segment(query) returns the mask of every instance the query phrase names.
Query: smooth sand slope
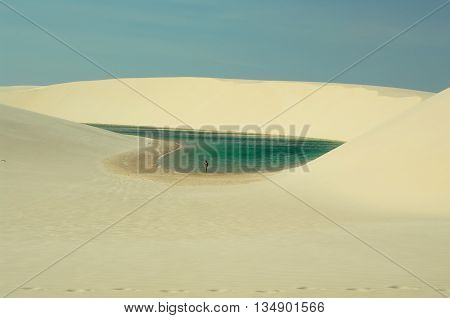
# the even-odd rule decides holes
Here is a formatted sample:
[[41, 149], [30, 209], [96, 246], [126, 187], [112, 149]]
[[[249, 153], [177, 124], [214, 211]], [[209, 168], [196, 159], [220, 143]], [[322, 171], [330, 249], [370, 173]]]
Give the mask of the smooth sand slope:
[[[450, 216], [450, 128], [448, 122], [450, 115], [450, 88], [421, 103], [371, 131], [349, 142], [311, 163], [310, 167], [313, 171], [310, 176], [312, 184], [307, 184], [313, 192], [320, 188], [334, 197], [329, 202], [339, 202], [339, 207], [362, 210], [365, 214], [398, 212], [407, 215], [415, 214], [420, 215], [427, 214], [432, 218], [438, 216]], [[292, 180], [290, 175], [285, 178]]]
[[[0, 105], [0, 130], [1, 160], [0, 169], [2, 198], [0, 202], [0, 273], [0, 293], [6, 294], [99, 232], [123, 217], [127, 217], [35, 279], [15, 291], [10, 297], [312, 297], [436, 297], [450, 292], [450, 250], [446, 243], [450, 238], [449, 204], [439, 196], [447, 193], [446, 179], [439, 180], [438, 171], [446, 177], [449, 155], [445, 142], [449, 130], [443, 124], [448, 113], [448, 93], [446, 92], [414, 107], [390, 122], [382, 125], [311, 163], [307, 174], [301, 167], [292, 172], [286, 171], [269, 177], [406, 268], [410, 273], [383, 257], [305, 204], [263, 177], [249, 182], [233, 182], [226, 176], [221, 183], [194, 176], [171, 178], [170, 182], [180, 181], [168, 191], [169, 182], [156, 179], [131, 177], [112, 173], [103, 166], [104, 159], [133, 149], [137, 145], [134, 138], [114, 134], [91, 127]], [[436, 165], [428, 175], [415, 167], [430, 160]], [[436, 188], [420, 197], [421, 189]], [[414, 176], [422, 185], [409, 184]], [[417, 127], [427, 127], [422, 136]], [[423, 208], [428, 200], [432, 201], [427, 209]], [[411, 97], [397, 97], [400, 102]], [[431, 284], [431, 288], [415, 275]], [[423, 147], [427, 152], [417, 154]], [[326, 138], [339, 139], [328, 134]]]
[[[151, 101], [156, 103], [185, 123], [196, 129], [211, 125], [218, 129], [220, 125], [262, 125], [290, 106], [302, 100], [300, 104], [274, 120], [271, 124], [282, 126], [284, 134], [292, 134], [288, 126], [295, 125], [294, 135], [299, 135], [304, 125], [310, 125], [307, 137], [328, 138], [346, 141], [364, 132], [429, 97], [431, 93], [381, 87], [338, 84], [330, 84], [318, 90], [323, 83], [232, 80], [205, 78], [139, 78], [133, 79], [90, 81], [61, 84], [31, 89], [0, 92], [1, 103], [77, 122], [94, 123], [177, 127], [184, 124], [154, 105]], [[266, 133], [279, 133], [277, 128]], [[314, 90], [318, 91], [308, 97]]]
[[450, 247], [445, 242], [450, 242], [450, 127], [447, 122], [450, 117], [450, 89], [447, 89], [369, 132], [349, 142], [309, 164], [310, 173], [305, 173], [298, 168], [295, 173], [284, 172], [272, 178], [273, 180], [310, 204], [321, 213], [342, 225], [356, 235], [380, 250], [435, 287], [449, 294], [450, 270]]

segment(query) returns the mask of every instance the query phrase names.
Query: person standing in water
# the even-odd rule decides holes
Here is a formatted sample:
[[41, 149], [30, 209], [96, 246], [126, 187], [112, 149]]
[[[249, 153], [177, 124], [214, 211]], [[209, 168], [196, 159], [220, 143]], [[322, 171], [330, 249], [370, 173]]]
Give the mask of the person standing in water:
[[205, 168], [205, 172], [207, 173], [209, 164], [207, 160], [205, 160], [204, 163]]

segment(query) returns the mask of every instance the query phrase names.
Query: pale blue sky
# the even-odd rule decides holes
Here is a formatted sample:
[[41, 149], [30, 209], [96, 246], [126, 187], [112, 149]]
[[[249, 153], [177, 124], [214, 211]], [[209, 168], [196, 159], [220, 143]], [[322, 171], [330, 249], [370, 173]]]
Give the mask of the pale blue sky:
[[[133, 0], [129, 1], [103, 0], [2, 0], [8, 3], [119, 77], [195, 76], [279, 80], [325, 81], [444, 2], [446, 0], [404, 0], [400, 1], [382, 0], [341, 0]], [[341, 77], [335, 82], [358, 83], [437, 91], [450, 87], [450, 4], [448, 6]], [[41, 84], [109, 78], [108, 76], [0, 4], [0, 85]]]

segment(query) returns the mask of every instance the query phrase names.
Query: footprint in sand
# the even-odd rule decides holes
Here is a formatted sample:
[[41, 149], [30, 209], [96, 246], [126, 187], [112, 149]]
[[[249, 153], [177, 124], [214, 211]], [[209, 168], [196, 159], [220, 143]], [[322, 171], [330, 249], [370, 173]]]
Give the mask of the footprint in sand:
[[391, 285], [386, 288], [393, 289], [399, 289], [400, 287], [396, 285]]
[[351, 287], [353, 288], [347, 288], [344, 290], [350, 291], [365, 292], [371, 291], [373, 289], [371, 288], [363, 288], [365, 287], [359, 288], [355, 288]]
[[19, 289], [25, 290], [36, 291], [43, 290], [43, 288], [39, 287], [23, 287]]
[[74, 293], [81, 293], [94, 291], [91, 289], [67, 289], [64, 291]]
[[224, 289], [208, 289], [209, 292], [220, 293], [226, 292], [230, 290]]
[[391, 286], [386, 287], [390, 289], [394, 289], [411, 290], [418, 290], [421, 288], [417, 287], [405, 286], [393, 285], [389, 285]]
[[182, 289], [181, 289], [179, 290], [160, 290], [160, 292], [167, 293], [183, 293], [187, 291]]
[[118, 292], [127, 291], [125, 292], [132, 291], [139, 291], [139, 289], [132, 288], [128, 287], [114, 287], [116, 288], [111, 288], [112, 291]]
[[282, 291], [280, 290], [256, 290], [257, 293], [265, 293], [272, 294], [279, 293]]

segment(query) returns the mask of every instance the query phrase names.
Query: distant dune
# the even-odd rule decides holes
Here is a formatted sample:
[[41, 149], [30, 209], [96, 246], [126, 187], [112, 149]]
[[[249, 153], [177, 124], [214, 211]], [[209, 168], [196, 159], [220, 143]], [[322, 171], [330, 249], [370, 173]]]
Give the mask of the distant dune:
[[[210, 179], [176, 174], [167, 180], [133, 177], [105, 169], [105, 159], [112, 158], [124, 163], [123, 155], [136, 149], [137, 139], [88, 126], [76, 122], [178, 126], [175, 120], [115, 81], [70, 83], [30, 89], [0, 90], [0, 102], [14, 106], [0, 106], [0, 206], [1, 294], [13, 297], [403, 297], [439, 297], [450, 293], [450, 210], [450, 161], [449, 90], [436, 94], [375, 87], [333, 84], [322, 90], [275, 121], [284, 126], [311, 124], [310, 136], [346, 140], [346, 144], [310, 163], [308, 173], [302, 167], [254, 178], [249, 182], [226, 175]], [[210, 79], [170, 78], [164, 79], [126, 79], [128, 83], [159, 103], [194, 127], [204, 124], [261, 124], [289, 105], [319, 87], [318, 83], [261, 82]], [[102, 231], [102, 235], [91, 241], [27, 284], [20, 284]], [[266, 177], [282, 186], [286, 191], [269, 181]]]
[[42, 87], [40, 86], [32, 86], [20, 85], [18, 86], [0, 86], [0, 91], [5, 92], [7, 92], [17, 90], [25, 90], [37, 88]]
[[[206, 125], [212, 125], [216, 127], [220, 125], [262, 125], [287, 108], [305, 98], [301, 103], [270, 123], [283, 127], [285, 134], [290, 134], [288, 127], [293, 124], [296, 128], [295, 134], [299, 135], [304, 125], [311, 125], [307, 135], [311, 137], [335, 139], [345, 141], [359, 135], [380, 123], [402, 112], [433, 94], [431, 93], [381, 87], [339, 84], [330, 84], [317, 90], [323, 83], [231, 80], [207, 78], [138, 78], [134, 79], [91, 81], [52, 85], [30, 90], [0, 91], [0, 102], [9, 105], [77, 122], [155, 126], [160, 127], [177, 127], [184, 124], [168, 114], [152, 103], [156, 103], [185, 123], [196, 129]], [[277, 129], [268, 133], [278, 133]]]

